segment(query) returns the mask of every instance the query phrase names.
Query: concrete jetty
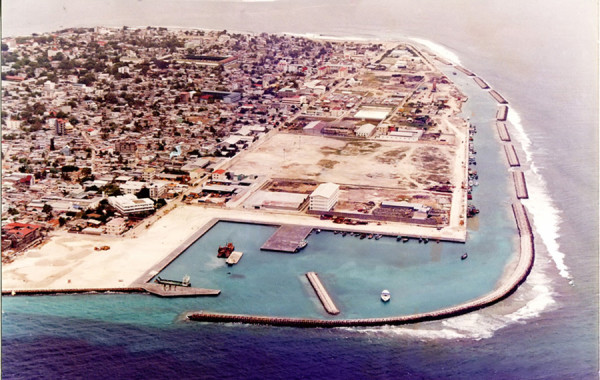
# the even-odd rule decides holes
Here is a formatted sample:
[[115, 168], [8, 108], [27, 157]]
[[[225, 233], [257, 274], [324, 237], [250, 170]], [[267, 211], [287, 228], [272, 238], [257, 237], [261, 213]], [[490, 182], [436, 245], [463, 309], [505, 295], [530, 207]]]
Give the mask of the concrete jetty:
[[497, 102], [503, 104], [507, 104], [508, 102], [507, 100], [500, 95], [497, 91], [493, 90], [492, 89], [489, 93]]
[[510, 144], [504, 146], [505, 153], [508, 160], [509, 165], [512, 167], [516, 167], [520, 166], [520, 162], [519, 161], [518, 156], [514, 147], [512, 144]]
[[472, 72], [460, 66], [455, 66], [456, 69], [469, 76], [474, 76], [476, 75]]
[[502, 122], [496, 122], [496, 124], [499, 136], [502, 141], [511, 141], [510, 135], [509, 135], [506, 124]]
[[319, 278], [315, 272], [307, 272], [306, 276], [325, 309], [329, 314], [336, 315], [340, 313], [339, 309], [335, 305]]
[[42, 295], [65, 294], [93, 294], [116, 293], [143, 293], [145, 290], [141, 287], [124, 287], [120, 288], [74, 288], [52, 289], [2, 289], [2, 295]]
[[525, 174], [521, 171], [514, 171], [512, 174], [516, 192], [516, 195], [518, 199], [527, 199], [528, 197], [528, 193], [524, 175]]
[[508, 106], [504, 105], [503, 105], [499, 107], [496, 114], [496, 119], [499, 121], [506, 121], [508, 112]]
[[301, 244], [314, 228], [310, 226], [288, 225], [282, 225], [277, 230], [260, 248], [262, 250], [268, 250], [293, 253], [298, 251]]
[[473, 77], [474, 81], [483, 89], [488, 89], [490, 88], [488, 84], [482, 79], [479, 77]]

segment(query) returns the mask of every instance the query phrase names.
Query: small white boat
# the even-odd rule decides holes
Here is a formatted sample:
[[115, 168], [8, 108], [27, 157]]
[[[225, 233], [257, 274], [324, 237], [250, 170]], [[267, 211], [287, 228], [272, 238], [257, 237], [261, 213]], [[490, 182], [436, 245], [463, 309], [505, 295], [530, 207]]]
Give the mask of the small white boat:
[[391, 296], [389, 291], [387, 290], [383, 290], [381, 294], [381, 300], [384, 302], [388, 302], [390, 300]]

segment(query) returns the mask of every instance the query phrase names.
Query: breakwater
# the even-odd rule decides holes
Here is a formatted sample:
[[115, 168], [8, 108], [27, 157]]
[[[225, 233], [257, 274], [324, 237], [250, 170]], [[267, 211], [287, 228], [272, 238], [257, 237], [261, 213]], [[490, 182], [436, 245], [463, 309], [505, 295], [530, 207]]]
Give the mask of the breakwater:
[[501, 122], [497, 122], [496, 124], [499, 136], [501, 140], [506, 142], [511, 141], [510, 135], [509, 134], [505, 123]]
[[509, 144], [504, 146], [505, 153], [509, 164], [512, 167], [516, 167], [520, 166], [520, 164], [518, 156], [514, 147], [514, 146]]
[[473, 77], [474, 81], [483, 89], [489, 89], [489, 85], [482, 79], [478, 77]]
[[20, 289], [2, 290], [2, 295], [41, 295], [64, 294], [81, 294], [88, 293], [86, 294], [103, 293], [142, 293], [146, 291], [141, 287], [124, 287], [122, 288], [75, 288], [53, 289]]
[[508, 102], [505, 98], [500, 95], [496, 90], [490, 90], [489, 92], [492, 97], [499, 103], [503, 104], [507, 104]]
[[318, 297], [325, 309], [329, 314], [336, 315], [340, 313], [339, 309], [336, 306], [318, 276], [315, 272], [307, 272], [306, 276]]
[[527, 199], [528, 197], [528, 193], [524, 175], [525, 174], [521, 171], [516, 171], [514, 172], [513, 173], [513, 179], [515, 187], [517, 199]]

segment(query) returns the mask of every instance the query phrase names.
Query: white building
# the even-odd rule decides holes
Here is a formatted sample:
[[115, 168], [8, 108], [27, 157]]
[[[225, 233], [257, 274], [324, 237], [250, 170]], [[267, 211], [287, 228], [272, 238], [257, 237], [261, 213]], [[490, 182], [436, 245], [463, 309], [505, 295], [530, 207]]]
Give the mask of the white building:
[[157, 199], [161, 197], [166, 193], [167, 189], [167, 183], [165, 182], [154, 182], [146, 186], [149, 190], [149, 194], [150, 198], [155, 199]]
[[323, 183], [317, 187], [310, 196], [310, 204], [309, 209], [319, 211], [330, 211], [334, 207], [337, 202], [339, 198], [339, 185], [332, 183]]
[[150, 199], [147, 198], [139, 199], [133, 194], [128, 194], [126, 195], [109, 197], [108, 200], [109, 204], [123, 214], [139, 213], [141, 212], [150, 211], [154, 209], [154, 202]]
[[105, 233], [111, 235], [119, 235], [125, 231], [127, 226], [126, 222], [124, 218], [115, 218], [108, 222], [105, 226]]
[[139, 192], [143, 187], [146, 187], [147, 183], [143, 182], [135, 181], [129, 181], [119, 186], [121, 191], [125, 194], [135, 194]]
[[355, 132], [358, 137], [362, 137], [367, 138], [372, 136], [376, 128], [376, 126], [372, 124], [368, 123], [359, 127]]

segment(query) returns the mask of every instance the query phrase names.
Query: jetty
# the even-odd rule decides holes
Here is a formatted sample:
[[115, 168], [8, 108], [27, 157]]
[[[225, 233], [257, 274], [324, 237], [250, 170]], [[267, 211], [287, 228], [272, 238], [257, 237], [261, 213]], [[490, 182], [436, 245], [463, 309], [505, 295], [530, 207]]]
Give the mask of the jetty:
[[260, 250], [267, 250], [283, 252], [294, 253], [301, 249], [303, 243], [314, 227], [309, 226], [289, 225], [281, 225], [273, 235], [261, 246]]
[[503, 104], [507, 104], [508, 102], [507, 100], [500, 95], [497, 91], [493, 90], [492, 90], [488, 92], [490, 93], [490, 95], [499, 103]]
[[506, 121], [508, 112], [508, 106], [504, 105], [503, 105], [499, 107], [496, 114], [496, 119], [499, 121]]
[[519, 161], [518, 156], [514, 147], [512, 144], [509, 144], [504, 146], [505, 153], [508, 160], [509, 165], [512, 167], [516, 167], [520, 166], [520, 162]]
[[317, 275], [315, 272], [307, 272], [306, 276], [325, 309], [329, 314], [336, 315], [340, 313], [339, 309], [335, 305], [333, 301]]
[[472, 72], [460, 66], [455, 66], [456, 69], [469, 76], [474, 76], [476, 75]]
[[528, 193], [524, 175], [525, 174], [521, 171], [514, 171], [512, 174], [516, 192], [516, 195], [518, 199], [527, 199], [528, 197]]
[[496, 123], [498, 134], [501, 140], [506, 142], [511, 141], [510, 135], [509, 135], [506, 124], [503, 122], [496, 122]]
[[488, 84], [482, 79], [479, 77], [473, 77], [474, 81], [483, 89], [488, 89], [490, 88]]

